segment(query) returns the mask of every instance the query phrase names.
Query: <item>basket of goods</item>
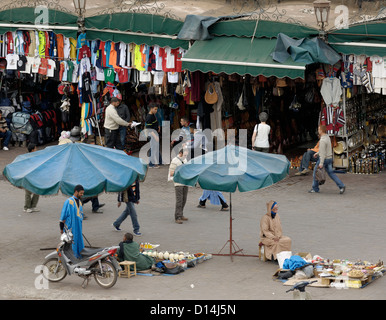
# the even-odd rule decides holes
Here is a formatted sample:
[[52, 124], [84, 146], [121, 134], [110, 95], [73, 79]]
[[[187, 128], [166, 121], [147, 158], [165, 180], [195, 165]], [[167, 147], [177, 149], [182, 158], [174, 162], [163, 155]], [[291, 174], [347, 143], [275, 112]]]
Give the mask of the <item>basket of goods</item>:
[[352, 278], [358, 279], [363, 278], [364, 274], [361, 270], [358, 270], [354, 269], [349, 272], [348, 271], [348, 275], [351, 279]]

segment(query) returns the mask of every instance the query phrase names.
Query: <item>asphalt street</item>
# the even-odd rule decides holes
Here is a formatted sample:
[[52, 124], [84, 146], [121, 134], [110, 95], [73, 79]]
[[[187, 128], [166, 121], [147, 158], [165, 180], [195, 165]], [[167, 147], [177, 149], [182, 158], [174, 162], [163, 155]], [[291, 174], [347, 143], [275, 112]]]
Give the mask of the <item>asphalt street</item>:
[[[292, 238], [292, 253], [306, 252], [326, 258], [335, 259], [364, 260], [376, 262], [380, 259], [386, 261], [385, 229], [386, 223], [386, 173], [370, 175], [340, 174], [341, 179], [348, 187], [342, 196], [335, 184], [329, 179], [318, 194], [309, 194], [312, 176], [295, 177], [292, 169], [290, 176], [281, 182], [268, 188], [246, 193], [232, 193], [233, 217], [233, 239], [245, 255], [234, 257], [213, 255], [213, 258], [174, 276], [151, 276], [139, 275], [129, 279], [119, 278], [115, 286], [107, 290], [100, 288], [93, 279], [85, 290], [81, 287], [82, 279], [76, 276], [68, 276], [60, 283], [49, 283], [49, 288], [39, 288], [37, 269], [49, 251], [59, 243], [59, 218], [61, 209], [66, 197], [62, 195], [41, 197], [38, 206], [41, 212], [23, 213], [24, 190], [15, 188], [1, 175], [0, 182], [0, 210], [1, 214], [0, 235], [0, 299], [57, 300], [83, 299], [92, 300], [204, 300], [291, 300], [293, 296], [285, 291], [289, 288], [272, 278], [279, 266], [270, 262], [262, 262], [252, 255], [258, 255], [259, 221], [266, 211], [266, 203], [271, 199], [278, 202], [284, 233]], [[160, 244], [159, 250], [213, 253], [230, 253], [228, 245], [220, 252], [229, 238], [229, 212], [221, 212], [219, 207], [208, 204], [206, 209], [197, 208], [198, 200], [203, 190], [190, 187], [184, 215], [190, 220], [181, 225], [174, 223], [174, 187], [167, 179], [168, 166], [162, 166], [158, 169], [149, 169], [146, 179], [141, 185], [141, 199], [137, 209], [142, 237], [135, 237], [135, 241]], [[83, 222], [83, 232], [92, 246], [118, 245], [125, 231], [132, 232], [131, 220], [127, 220], [123, 223], [121, 232], [114, 231], [111, 225], [124, 209], [117, 207], [117, 194], [100, 194], [99, 201], [105, 204], [103, 214], [91, 213], [91, 204], [86, 204], [84, 209], [88, 219]], [[385, 279], [381, 278], [362, 289], [308, 288], [314, 300], [384, 300], [386, 296]], [[22, 148], [14, 148], [7, 152], [0, 151], [0, 171], [18, 155], [26, 151]]]

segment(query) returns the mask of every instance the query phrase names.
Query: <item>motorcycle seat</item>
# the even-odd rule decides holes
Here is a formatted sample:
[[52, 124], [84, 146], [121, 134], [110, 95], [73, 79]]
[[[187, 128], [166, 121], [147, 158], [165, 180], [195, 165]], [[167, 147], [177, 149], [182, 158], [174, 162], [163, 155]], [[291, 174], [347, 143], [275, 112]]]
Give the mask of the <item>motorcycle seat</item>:
[[93, 255], [94, 254], [103, 250], [103, 248], [85, 248], [87, 247], [83, 248], [81, 252], [80, 253], [82, 257], [88, 257]]

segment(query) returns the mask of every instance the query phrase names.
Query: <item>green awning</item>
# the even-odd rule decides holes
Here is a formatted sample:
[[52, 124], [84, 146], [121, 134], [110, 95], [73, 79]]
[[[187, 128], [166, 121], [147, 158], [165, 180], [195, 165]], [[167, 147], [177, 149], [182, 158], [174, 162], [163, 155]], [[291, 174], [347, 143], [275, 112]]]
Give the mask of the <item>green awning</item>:
[[272, 39], [262, 38], [258, 39], [254, 38], [228, 37], [215, 37], [214, 39], [205, 41], [196, 41], [182, 59], [182, 68], [192, 71], [199, 70], [203, 72], [211, 72], [219, 73], [223, 72], [229, 74], [236, 73], [242, 75], [249, 74], [253, 76], [263, 75], [267, 77], [271, 76], [275, 76], [279, 78], [286, 77], [293, 78], [304, 78], [305, 63], [295, 62], [290, 58], [282, 64], [274, 61], [270, 55], [276, 47], [276, 39]]
[[178, 20], [162, 16], [139, 13], [114, 13], [112, 14], [106, 14], [98, 16], [86, 17], [85, 22], [86, 34], [87, 40], [96, 40], [131, 43], [154, 45], [158, 45], [162, 47], [169, 46], [173, 48], [181, 47], [188, 50], [189, 42], [177, 39], [177, 35], [184, 22]]
[[218, 22], [209, 28], [209, 31], [212, 35], [223, 36], [251, 37], [253, 36], [257, 38], [263, 37], [274, 38], [280, 33], [284, 33], [290, 37], [299, 39], [302, 38], [316, 36], [318, 35], [318, 30], [313, 28], [308, 27], [297, 24], [286, 23], [277, 21], [257, 20], [232, 20], [228, 21], [224, 21]]
[[56, 33], [61, 34], [67, 37], [77, 38], [78, 26], [77, 22], [78, 18], [77, 16], [73, 14], [51, 9], [47, 9], [48, 13], [46, 17], [44, 12], [39, 10], [34, 7], [19, 7], [21, 8], [16, 8], [0, 11], [0, 33], [4, 33], [9, 31], [24, 30], [51, 30]]
[[356, 55], [364, 54], [368, 56], [375, 55], [385, 56], [386, 52], [386, 18], [354, 24], [345, 29], [344, 28], [340, 29], [330, 30], [328, 33], [328, 44], [338, 52], [344, 54], [358, 54]]

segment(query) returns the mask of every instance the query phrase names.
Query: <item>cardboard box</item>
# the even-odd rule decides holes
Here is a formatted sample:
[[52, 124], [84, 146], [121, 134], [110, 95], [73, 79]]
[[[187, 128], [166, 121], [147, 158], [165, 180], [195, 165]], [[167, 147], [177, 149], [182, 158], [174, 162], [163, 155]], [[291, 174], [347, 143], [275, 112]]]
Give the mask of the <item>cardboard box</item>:
[[301, 252], [294, 254], [297, 255], [301, 257], [305, 260], [308, 261], [312, 260], [312, 256], [311, 253], [305, 252]]

